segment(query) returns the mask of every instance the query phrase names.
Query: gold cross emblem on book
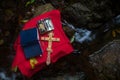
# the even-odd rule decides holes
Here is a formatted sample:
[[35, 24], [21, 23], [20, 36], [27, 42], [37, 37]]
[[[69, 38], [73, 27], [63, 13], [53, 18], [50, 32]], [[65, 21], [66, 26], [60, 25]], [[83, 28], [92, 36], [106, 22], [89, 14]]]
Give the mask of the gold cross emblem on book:
[[52, 32], [48, 33], [48, 37], [41, 37], [41, 40], [48, 41], [48, 45], [47, 49], [46, 49], [48, 53], [47, 56], [46, 64], [49, 65], [51, 62], [50, 54], [52, 53], [52, 42], [55, 41], [59, 42], [61, 40], [58, 38], [53, 38], [54, 34], [55, 33]]

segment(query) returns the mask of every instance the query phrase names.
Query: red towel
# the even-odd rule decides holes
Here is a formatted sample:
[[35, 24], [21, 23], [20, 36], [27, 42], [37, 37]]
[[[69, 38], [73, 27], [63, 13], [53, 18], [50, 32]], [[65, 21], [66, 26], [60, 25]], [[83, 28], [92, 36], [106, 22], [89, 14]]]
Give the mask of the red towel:
[[[52, 21], [54, 27], [53, 34], [54, 32], [54, 37], [59, 38], [60, 38], [60, 41], [58, 42], [52, 42], [52, 48], [53, 52], [51, 54], [51, 63], [54, 63], [55, 62], [60, 58], [71, 53], [73, 50], [73, 49], [68, 38], [66, 36], [62, 28], [61, 21], [60, 11], [58, 10], [52, 10], [52, 11], [45, 13], [34, 18], [33, 18], [24, 25], [22, 30], [25, 30], [36, 27], [37, 24], [39, 20], [44, 19], [49, 17]], [[16, 50], [16, 54], [15, 57], [13, 61], [12, 68], [17, 67], [18, 67], [22, 74], [28, 77], [30, 77], [34, 74], [39, 71], [45, 66], [46, 66], [46, 62], [47, 54], [46, 48], [48, 47], [48, 43], [49, 42], [45, 41], [40, 40], [41, 45], [43, 50], [43, 54], [40, 58], [40, 56], [35, 57], [36, 61], [37, 59], [37, 65], [36, 63], [34, 68], [32, 68], [30, 64], [30, 60], [25, 58], [24, 52], [21, 46], [20, 41], [20, 37], [19, 35], [15, 42], [14, 46], [15, 52]], [[39, 37], [45, 37], [49, 35], [47, 33], [43, 35], [39, 35]]]

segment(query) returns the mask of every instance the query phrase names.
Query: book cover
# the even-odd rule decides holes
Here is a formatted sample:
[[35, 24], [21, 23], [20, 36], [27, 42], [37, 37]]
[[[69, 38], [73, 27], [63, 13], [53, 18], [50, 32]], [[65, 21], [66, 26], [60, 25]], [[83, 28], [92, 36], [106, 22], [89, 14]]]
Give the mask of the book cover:
[[42, 55], [42, 51], [39, 40], [38, 32], [37, 28], [31, 28], [33, 29], [23, 30], [20, 32], [20, 38], [21, 38], [20, 42], [24, 51], [25, 57], [28, 59], [33, 57]]

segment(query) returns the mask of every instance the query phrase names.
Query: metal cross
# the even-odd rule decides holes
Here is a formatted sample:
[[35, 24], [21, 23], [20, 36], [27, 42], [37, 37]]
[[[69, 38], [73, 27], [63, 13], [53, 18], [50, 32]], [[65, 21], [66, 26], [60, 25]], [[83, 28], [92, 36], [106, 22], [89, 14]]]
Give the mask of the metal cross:
[[42, 40], [48, 41], [48, 45], [47, 49], [46, 49], [48, 53], [47, 56], [46, 64], [49, 65], [51, 62], [50, 55], [52, 52], [52, 43], [53, 41], [57, 41], [57, 42], [61, 40], [58, 38], [53, 38], [54, 35], [53, 32], [50, 32], [48, 35], [48, 37], [41, 37], [41, 41]]

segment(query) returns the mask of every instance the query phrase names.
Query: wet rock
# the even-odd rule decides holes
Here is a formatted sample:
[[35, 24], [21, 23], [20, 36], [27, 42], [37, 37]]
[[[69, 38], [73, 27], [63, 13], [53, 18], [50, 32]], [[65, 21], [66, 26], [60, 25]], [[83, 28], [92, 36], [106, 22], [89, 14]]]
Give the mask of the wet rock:
[[44, 13], [52, 10], [53, 9], [55, 8], [50, 4], [46, 4], [44, 5], [39, 6], [35, 9], [34, 18], [36, 16]]
[[[114, 0], [108, 1], [110, 0], [100, 0], [102, 1], [93, 0], [90, 1], [86, 0], [78, 1], [74, 0], [76, 1], [70, 0], [73, 2], [71, 3], [68, 2], [69, 6], [66, 6], [66, 8], [62, 10], [63, 16], [63, 18], [67, 20], [67, 21], [71, 23], [77, 27], [84, 27], [92, 29], [92, 28], [96, 28], [100, 27], [98, 28], [102, 27], [102, 25], [106, 22], [107, 22], [113, 18], [115, 16], [119, 14], [115, 12], [114, 9], [116, 7], [119, 7], [118, 4], [114, 2], [112, 1]], [[112, 3], [114, 3], [114, 5], [116, 5], [117, 4], [117, 6], [115, 6], [114, 7]], [[120, 11], [116, 11], [119, 12], [120, 12]]]
[[[115, 0], [80, 0], [82, 1], [76, 0], [39, 0], [34, 4], [27, 7], [25, 7], [25, 5], [26, 1], [24, 0], [19, 1], [9, 0], [2, 0], [0, 4], [0, 16], [1, 14], [0, 21], [0, 27], [1, 25], [0, 32], [0, 50], [1, 48], [0, 55], [0, 68], [5, 68], [4, 71], [0, 71], [0, 79], [3, 79], [8, 80], [6, 79], [12, 80], [16, 79], [17, 80], [47, 80], [80, 80], [85, 80], [86, 76], [90, 80], [97, 80], [99, 79], [95, 79], [95, 73], [99, 78], [101, 80], [109, 80], [114, 79], [119, 80], [119, 74], [120, 76], [119, 67], [119, 62], [120, 64], [119, 57], [119, 53], [118, 55], [119, 49], [119, 43], [115, 41], [107, 46], [103, 47], [100, 51], [96, 52], [96, 54], [91, 55], [90, 60], [91, 58], [91, 63], [93, 67], [88, 63], [88, 55], [92, 52], [96, 51], [96, 49], [101, 49], [97, 46], [103, 45], [105, 41], [106, 42], [117, 38], [111, 38], [112, 34], [111, 32], [112, 30], [117, 28], [115, 26], [119, 27], [120, 20], [120, 16], [117, 14], [120, 14], [120, 4], [119, 6], [120, 1], [119, 0], [113, 1]], [[57, 9], [61, 10], [62, 14], [61, 16], [63, 20], [66, 20], [75, 27], [73, 30], [66, 27], [64, 27], [64, 30], [69, 38], [70, 40], [75, 33], [77, 33], [74, 31], [78, 31], [79, 33], [77, 34], [75, 42], [73, 42], [73, 46], [75, 49], [74, 54], [71, 54], [70, 58], [69, 55], [66, 60], [65, 56], [59, 63], [59, 61], [51, 66], [50, 66], [43, 70], [41, 74], [38, 73], [30, 79], [26, 79], [19, 73], [14, 73], [15, 75], [11, 74], [10, 68], [14, 55], [14, 51], [12, 50], [13, 46], [13, 41], [14, 43], [17, 34], [19, 33], [20, 27], [18, 23], [18, 18], [16, 18], [20, 15], [26, 19], [33, 17], [43, 13], [51, 10], [54, 9], [51, 5], [52, 4]], [[93, 39], [90, 34], [86, 36], [87, 32], [92, 33], [92, 35], [96, 35], [96, 43]], [[81, 42], [90, 42], [89, 44], [80, 44], [78, 43], [83, 43]], [[41, 7], [42, 1], [46, 5], [42, 6]], [[10, 50], [6, 49], [6, 47], [12, 48]], [[50, 2], [51, 4], [46, 4], [46, 2]], [[32, 9], [28, 10], [28, 7], [31, 8], [32, 6]], [[118, 33], [115, 34], [120, 38]], [[85, 73], [79, 71], [83, 70]], [[35, 11], [34, 16], [33, 15], [32, 10], [34, 13]], [[119, 30], [115, 30], [116, 33]], [[109, 32], [105, 34], [104, 32]], [[25, 17], [27, 14], [27, 18]], [[3, 48], [5, 48], [4, 52]], [[35, 7], [38, 6], [38, 8]], [[75, 73], [78, 72], [80, 73]]]
[[0, 68], [0, 80], [23, 80], [24, 78], [20, 73], [16, 73], [10, 72], [8, 74], [8, 71], [2, 68]]
[[38, 77], [35, 77], [30, 80], [40, 80], [38, 79], [43, 80], [88, 80], [87, 77], [84, 72], [77, 72], [73, 74], [67, 73], [60, 73], [59, 75], [55, 76], [46, 76], [48, 77], [44, 76], [39, 77], [41, 76]]
[[[69, 22], [76, 24], [74, 25], [79, 25], [79, 27], [86, 24], [89, 20], [90, 13], [89, 15], [90, 11], [86, 6], [85, 6], [80, 3], [76, 3], [74, 4], [69, 6], [63, 10], [63, 14], [65, 14], [62, 16], [65, 16], [66, 20], [71, 21]], [[86, 14], [85, 15], [85, 13], [86, 13]]]
[[65, 74], [62, 76], [53, 77], [49, 78], [51, 77], [47, 78], [43, 78], [46, 80], [86, 80], [86, 78], [83, 72], [78, 72], [80, 73], [77, 73], [73, 75], [69, 74]]
[[91, 55], [90, 56], [90, 62], [94, 68], [94, 71], [98, 76], [100, 80], [120, 80], [120, 76], [119, 78], [120, 74], [120, 52], [119, 54], [120, 50], [120, 40], [115, 40], [109, 43], [103, 47], [98, 51], [94, 53]]

